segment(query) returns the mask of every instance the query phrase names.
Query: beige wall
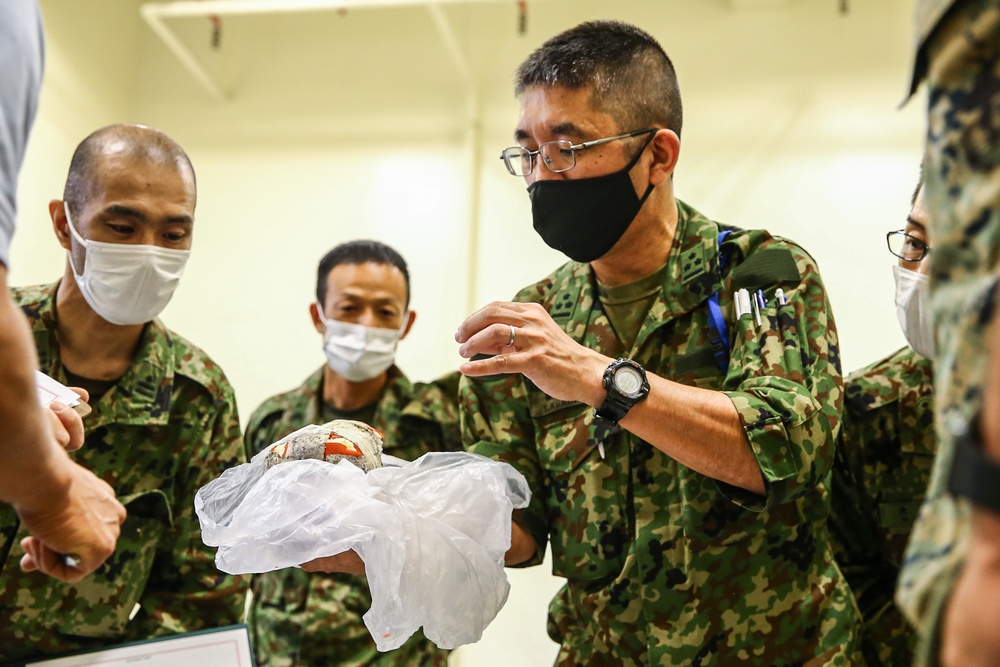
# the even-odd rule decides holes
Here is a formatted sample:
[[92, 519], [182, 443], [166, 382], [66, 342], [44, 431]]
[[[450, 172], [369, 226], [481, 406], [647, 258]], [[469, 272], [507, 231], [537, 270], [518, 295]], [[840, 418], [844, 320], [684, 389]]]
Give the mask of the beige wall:
[[[122, 120], [149, 123], [167, 131], [188, 150], [200, 183], [195, 251], [181, 288], [163, 316], [167, 323], [206, 349], [226, 370], [235, 387], [244, 421], [264, 397], [295, 386], [323, 361], [319, 338], [307, 321], [316, 261], [329, 247], [350, 238], [374, 237], [395, 245], [411, 263], [417, 326], [400, 348], [399, 365], [414, 378], [426, 379], [453, 368], [458, 359], [452, 334], [470, 308], [510, 296], [563, 261], [533, 234], [524, 183], [507, 175], [496, 156], [509, 144], [518, 109], [509, 91], [513, 67], [545, 38], [586, 18], [615, 17], [635, 22], [658, 36], [678, 68], [685, 105], [683, 151], [674, 184], [679, 196], [720, 222], [765, 228], [803, 243], [819, 261], [835, 310], [847, 370], [868, 363], [904, 344], [894, 316], [892, 278], [883, 233], [902, 227], [921, 154], [921, 98], [898, 110], [907, 81], [912, 0], [854, 1], [844, 16], [834, 0], [726, 2], [722, 0], [537, 0], [529, 3], [528, 32], [517, 35], [515, 2], [455, 3], [443, 7], [470, 66], [470, 80], [453, 63], [425, 7], [223, 18], [222, 50], [209, 51], [207, 19], [175, 20], [178, 33], [199, 53], [232, 97], [219, 102], [200, 87], [138, 17], [139, 0], [42, 0], [49, 38], [45, 88], [20, 191], [20, 224], [12, 250], [12, 284], [49, 281], [61, 274], [65, 257], [52, 236], [44, 205], [59, 194], [72, 149], [92, 128]], [[513, 590], [508, 605], [480, 643], [457, 651], [454, 665], [550, 664], [556, 649], [544, 634], [545, 607], [558, 582], [543, 568], [511, 572]]]

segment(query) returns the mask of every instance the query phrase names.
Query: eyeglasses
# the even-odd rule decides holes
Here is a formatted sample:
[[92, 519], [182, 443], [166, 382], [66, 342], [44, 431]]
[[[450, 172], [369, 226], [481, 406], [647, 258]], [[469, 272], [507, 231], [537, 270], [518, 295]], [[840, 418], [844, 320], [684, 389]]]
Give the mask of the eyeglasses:
[[504, 161], [506, 168], [511, 175], [522, 177], [530, 175], [534, 168], [536, 156], [541, 156], [542, 162], [548, 170], [554, 173], [567, 172], [576, 166], [576, 153], [581, 150], [613, 141], [656, 132], [657, 128], [650, 128], [625, 134], [589, 141], [574, 145], [569, 140], [562, 140], [547, 142], [540, 145], [537, 150], [533, 151], [521, 146], [510, 147], [502, 151], [500, 158]]
[[925, 258], [931, 249], [927, 244], [902, 230], [887, 233], [886, 237], [889, 250], [894, 255], [908, 262], [919, 262]]

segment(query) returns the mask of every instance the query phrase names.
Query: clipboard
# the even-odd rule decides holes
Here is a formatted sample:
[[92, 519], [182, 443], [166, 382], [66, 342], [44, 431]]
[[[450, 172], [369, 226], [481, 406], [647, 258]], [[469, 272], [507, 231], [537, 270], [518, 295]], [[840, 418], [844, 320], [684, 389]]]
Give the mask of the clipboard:
[[175, 667], [180, 664], [186, 667], [256, 667], [247, 625], [239, 624], [106, 647], [23, 662], [4, 663], [1, 667], [132, 667], [137, 663], [145, 667]]

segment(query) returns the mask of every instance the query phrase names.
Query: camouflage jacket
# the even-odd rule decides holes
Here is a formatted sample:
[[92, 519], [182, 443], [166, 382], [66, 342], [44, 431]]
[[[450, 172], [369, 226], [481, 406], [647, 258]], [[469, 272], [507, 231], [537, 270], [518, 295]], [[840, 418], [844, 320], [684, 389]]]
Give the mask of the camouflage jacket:
[[[93, 412], [84, 419], [85, 445], [71, 456], [109, 483], [129, 512], [113, 555], [97, 572], [77, 584], [65, 584], [38, 573], [26, 573], [19, 570], [20, 539], [25, 536], [11, 507], [0, 505], [0, 659], [20, 659], [238, 623], [245, 603], [246, 582], [219, 572], [214, 565], [214, 550], [204, 546], [192, 501], [199, 488], [244, 459], [239, 423], [232, 389], [221, 369], [202, 351], [155, 320], [145, 327], [134, 362], [119, 382], [93, 405]], [[31, 322], [42, 371], [65, 383], [57, 336], [56, 285], [13, 289], [13, 297]]]
[[[529, 564], [540, 563], [547, 542], [551, 549], [554, 573], [568, 582], [550, 606], [549, 635], [562, 645], [557, 664], [674, 665], [854, 665], [860, 627], [851, 595], [834, 563], [826, 530], [829, 500], [824, 481], [832, 465], [842, 394], [838, 339], [823, 285], [813, 259], [795, 244], [760, 231], [736, 230], [724, 240], [725, 269], [719, 269], [719, 225], [679, 202], [679, 220], [663, 286], [631, 350], [623, 349], [600, 305], [590, 266], [571, 262], [516, 296], [517, 301], [541, 303], [573, 339], [610, 357], [630, 357], [658, 376], [700, 388], [722, 391], [733, 401], [767, 486], [764, 498], [709, 478], [687, 468], [623, 429], [605, 438], [606, 459], [596, 450], [599, 434], [589, 406], [549, 398], [520, 375], [461, 380], [462, 435], [467, 449], [508, 462], [525, 475], [532, 490], [531, 504], [514, 518], [532, 534], [539, 550]], [[717, 291], [729, 330], [730, 364], [724, 375], [711, 352], [708, 298]], [[735, 322], [732, 295], [737, 288], [763, 289], [767, 300], [759, 330], [748, 315]], [[782, 287], [789, 302], [778, 305], [773, 291]]]
[[[326, 666], [445, 666], [448, 654], [417, 633], [399, 649], [385, 653], [379, 653], [362, 618], [373, 603], [365, 577], [340, 574], [309, 573], [291, 568], [253, 576], [253, 596], [249, 619], [259, 667]], [[394, 365], [371, 424], [384, 435], [384, 453], [410, 461], [430, 451], [461, 451], [457, 407], [457, 372], [432, 383], [411, 383]], [[320, 411], [323, 371], [322, 367], [295, 390], [269, 398], [252, 415], [246, 431], [248, 458], [282, 437], [307, 424], [321, 423]]]
[[865, 624], [863, 647], [868, 667], [911, 664], [917, 635], [892, 600], [906, 544], [930, 480], [937, 440], [934, 428], [932, 363], [906, 346], [886, 358], [852, 374], [846, 383], [843, 420], [831, 482], [832, 511], [829, 525], [836, 558], [855, 595]]
[[911, 77], [910, 94], [914, 92], [926, 75], [927, 65], [926, 60], [927, 56], [925, 46], [937, 27], [941, 22], [945, 15], [959, 0], [917, 0], [915, 8], [914, 57], [913, 72]]
[[952, 591], [971, 548], [972, 507], [968, 499], [950, 494], [949, 483], [955, 452], [955, 438], [974, 428], [977, 412], [996, 407], [983, 404], [990, 366], [987, 362], [996, 313], [998, 277], [1000, 273], [1000, 157], [996, 129], [1000, 124], [1000, 0], [937, 1], [942, 9], [951, 4], [924, 44], [928, 69], [928, 140], [924, 163], [926, 178], [924, 200], [934, 243], [929, 272], [930, 302], [936, 337], [934, 361], [935, 410], [938, 450], [925, 501], [913, 527], [896, 593], [896, 601], [920, 635], [914, 666], [940, 665], [941, 625]]

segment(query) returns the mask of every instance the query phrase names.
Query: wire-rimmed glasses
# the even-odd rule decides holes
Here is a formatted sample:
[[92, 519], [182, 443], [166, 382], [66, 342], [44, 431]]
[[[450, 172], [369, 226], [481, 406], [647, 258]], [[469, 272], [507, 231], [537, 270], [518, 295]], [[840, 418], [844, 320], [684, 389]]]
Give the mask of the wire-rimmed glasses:
[[650, 128], [620, 135], [574, 144], [568, 140], [560, 140], [543, 143], [534, 152], [522, 146], [515, 146], [503, 150], [500, 157], [504, 162], [509, 173], [514, 176], [525, 177], [533, 172], [536, 156], [541, 156], [543, 164], [553, 173], [567, 172], [576, 166], [576, 153], [581, 150], [613, 141], [656, 132], [657, 128]]

